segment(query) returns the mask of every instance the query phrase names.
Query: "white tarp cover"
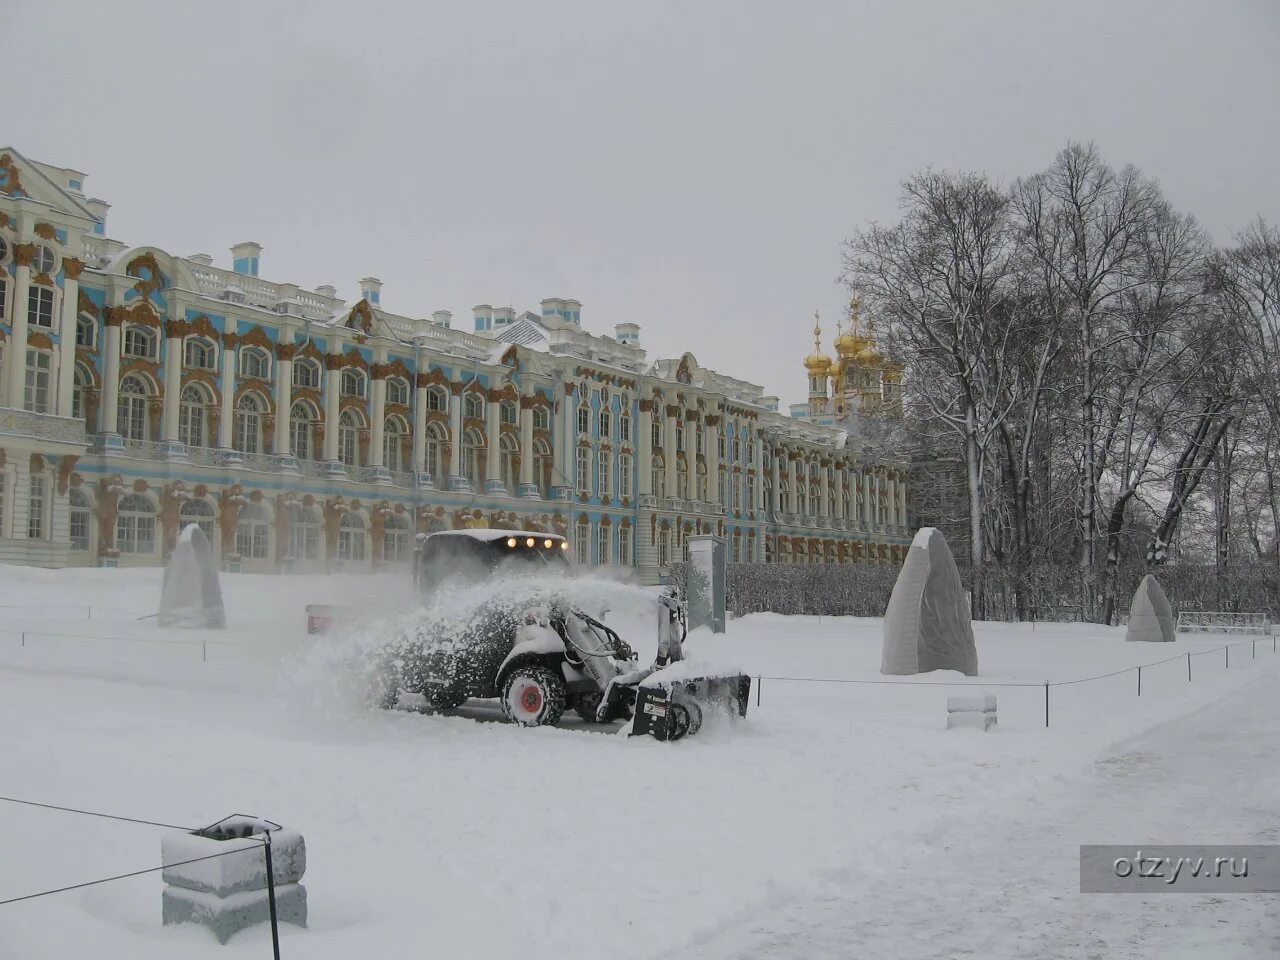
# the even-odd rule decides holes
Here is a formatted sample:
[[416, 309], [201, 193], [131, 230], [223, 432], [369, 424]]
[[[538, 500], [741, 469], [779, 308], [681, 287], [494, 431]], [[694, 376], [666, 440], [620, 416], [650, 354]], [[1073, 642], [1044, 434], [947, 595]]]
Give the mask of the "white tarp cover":
[[954, 559], [942, 533], [935, 528], [923, 528], [916, 535], [895, 585], [885, 614], [883, 632], [882, 675], [910, 675], [938, 670], [955, 670], [972, 677], [978, 673], [976, 649], [964, 588]]
[[1171, 605], [1163, 589], [1152, 574], [1147, 574], [1141, 581], [1132, 601], [1126, 633], [1126, 641], [1171, 642], [1175, 640], [1176, 624]]
[[218, 577], [209, 541], [197, 524], [188, 524], [184, 529], [165, 569], [158, 621], [160, 627], [225, 628], [225, 615]]

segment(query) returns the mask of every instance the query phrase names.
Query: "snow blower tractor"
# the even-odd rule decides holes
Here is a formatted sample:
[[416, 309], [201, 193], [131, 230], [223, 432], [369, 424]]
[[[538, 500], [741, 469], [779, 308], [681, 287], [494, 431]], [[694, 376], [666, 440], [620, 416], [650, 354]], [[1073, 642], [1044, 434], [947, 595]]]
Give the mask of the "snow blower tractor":
[[[415, 577], [420, 593], [430, 600], [461, 576], [469, 584], [492, 582], [491, 599], [461, 619], [427, 623], [391, 650], [381, 676], [382, 706], [395, 706], [402, 692], [420, 697], [428, 710], [454, 709], [471, 698], [496, 698], [506, 718], [525, 727], [554, 725], [570, 707], [590, 724], [630, 721], [629, 733], [673, 741], [698, 732], [709, 711], [745, 717], [751, 678], [737, 672], [707, 671], [684, 659], [687, 623], [684, 601], [671, 591], [657, 597], [657, 656], [648, 668], [615, 630], [560, 594], [576, 591], [547, 591], [546, 580], [574, 576], [566, 539], [553, 534], [514, 530], [466, 530], [435, 533], [422, 539], [415, 554]], [[531, 581], [520, 573], [545, 574]]]

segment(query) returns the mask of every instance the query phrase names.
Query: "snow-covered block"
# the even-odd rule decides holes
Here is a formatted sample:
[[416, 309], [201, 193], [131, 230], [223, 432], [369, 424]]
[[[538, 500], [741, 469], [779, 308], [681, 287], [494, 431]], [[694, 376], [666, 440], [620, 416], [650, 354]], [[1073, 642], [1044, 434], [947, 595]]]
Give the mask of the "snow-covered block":
[[985, 731], [996, 725], [997, 719], [994, 711], [981, 711], [977, 712], [964, 712], [948, 713], [947, 728], [977, 728]]
[[304, 837], [297, 831], [289, 828], [272, 827], [264, 822], [247, 818], [233, 818], [211, 830], [200, 833], [171, 833], [162, 838], [162, 878], [166, 884], [223, 897], [242, 892], [265, 889], [267, 884], [264, 845], [260, 834], [271, 828], [273, 880], [277, 885], [297, 883], [307, 867]]
[[967, 713], [996, 712], [996, 695], [985, 694], [987, 695], [963, 695], [947, 696], [947, 707], [948, 713]]
[[[222, 897], [209, 893], [172, 886], [165, 886], [162, 896], [162, 921], [164, 925], [183, 923], [196, 923], [210, 928], [223, 945], [236, 933], [251, 926], [269, 921], [270, 914], [268, 890], [250, 890]], [[278, 921], [305, 927], [307, 923], [307, 897], [305, 887], [300, 884], [292, 883], [275, 886], [276, 912]]]

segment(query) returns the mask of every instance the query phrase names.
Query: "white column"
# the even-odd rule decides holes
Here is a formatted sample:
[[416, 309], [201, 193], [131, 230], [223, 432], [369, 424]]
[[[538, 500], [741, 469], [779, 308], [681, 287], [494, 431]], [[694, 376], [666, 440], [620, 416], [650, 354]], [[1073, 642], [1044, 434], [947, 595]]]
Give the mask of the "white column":
[[664, 437], [665, 485], [664, 496], [668, 499], [675, 499], [678, 495], [678, 476], [676, 463], [677, 457], [677, 443], [676, 424], [679, 411], [677, 405], [669, 404], [664, 408], [665, 420]]
[[386, 381], [384, 371], [378, 370], [375, 377], [371, 380], [372, 407], [368, 465], [373, 468], [385, 468], [384, 455], [385, 413]]
[[873, 484], [872, 471], [868, 469], [863, 472], [864, 503], [863, 518], [864, 524], [869, 530], [874, 521], [873, 494]]
[[72, 258], [66, 258], [63, 263], [64, 281], [61, 310], [57, 402], [54, 408], [58, 416], [72, 417], [79, 290], [78, 279], [83, 268], [81, 262]]
[[812, 512], [817, 513], [820, 517], [825, 519], [830, 517], [829, 504], [829, 477], [828, 479], [829, 468], [825, 465], [820, 464], [819, 485], [819, 497], [820, 501], [817, 510]]
[[223, 333], [223, 403], [221, 403], [221, 415], [218, 421], [218, 446], [228, 452], [232, 446], [232, 430], [236, 413], [236, 344], [239, 339], [236, 334], [236, 322], [228, 317], [227, 322], [227, 332]]
[[103, 384], [99, 416], [102, 434], [118, 435], [118, 404], [121, 350], [121, 328], [118, 320], [109, 314], [106, 323], [103, 348], [104, 356]]
[[16, 271], [10, 333], [7, 351], [9, 362], [9, 373], [7, 406], [17, 410], [24, 409], [25, 372], [28, 326], [28, 305], [30, 285], [30, 259], [35, 251], [31, 244], [19, 246], [15, 251]]
[[783, 451], [775, 445], [771, 462], [772, 484], [771, 498], [772, 502], [770, 506], [771, 512], [776, 515], [781, 513], [781, 466], [779, 457], [783, 456]]
[[708, 482], [707, 487], [707, 500], [713, 504], [720, 504], [726, 492], [720, 490], [719, 483], [719, 472], [720, 464], [719, 453], [720, 417], [714, 414], [708, 416], [704, 434]]
[[638, 432], [635, 438], [635, 443], [638, 453], [637, 461], [638, 465], [637, 488], [638, 496], [651, 496], [656, 494], [652, 489], [652, 402], [642, 398], [638, 404]]
[[533, 468], [534, 452], [534, 410], [531, 402], [534, 394], [534, 389], [532, 383], [526, 383], [521, 392], [520, 415], [520, 435], [519, 439], [520, 451], [520, 471], [519, 482], [521, 486], [521, 495], [531, 495], [535, 484]]
[[788, 513], [797, 514], [800, 502], [799, 489], [798, 460], [788, 453], [787, 466], [789, 487], [791, 495], [790, 504], [786, 505]]
[[427, 419], [427, 403], [428, 387], [422, 379], [415, 379], [416, 386], [413, 425], [413, 437], [412, 446], [413, 470], [420, 473], [425, 470], [425, 435]]
[[[290, 445], [291, 435], [292, 349], [281, 351], [275, 366], [275, 396], [276, 416], [272, 449], [276, 456], [284, 456], [291, 455]], [[291, 341], [287, 346], [292, 347]]]
[[495, 390], [488, 393], [485, 406], [486, 454], [486, 492], [499, 492], [503, 490], [501, 472], [501, 446], [500, 441], [501, 423], [500, 419], [501, 403]]
[[166, 334], [163, 376], [164, 380], [164, 390], [161, 441], [177, 442], [179, 438], [179, 401], [181, 389], [181, 374], [183, 362], [183, 342], [177, 327], [177, 321], [171, 320], [166, 322], [164, 329]]
[[559, 414], [550, 416], [549, 422], [552, 426], [553, 472], [551, 487], [568, 488], [575, 481], [570, 479], [566, 465], [576, 434], [573, 427], [576, 416], [576, 403], [572, 384], [564, 381], [556, 390]]
[[341, 381], [341, 370], [331, 363], [338, 357], [326, 353], [326, 363], [324, 391], [324, 425], [323, 460], [333, 462], [339, 460], [339, 433], [338, 426], [340, 414], [339, 408]]
[[891, 474], [886, 478], [887, 500], [887, 523], [891, 532], [896, 532], [897, 522], [897, 508], [896, 481]]
[[459, 487], [463, 481], [461, 461], [462, 437], [462, 419], [463, 399], [461, 395], [462, 383], [451, 383], [449, 397], [450, 411], [450, 459], [449, 472], [450, 476], [449, 485], [451, 489]]
[[752, 432], [751, 439], [753, 450], [752, 466], [755, 472], [755, 478], [753, 500], [751, 507], [752, 511], [758, 516], [764, 509], [763, 492], [764, 485], [763, 468], [763, 437], [757, 432]]

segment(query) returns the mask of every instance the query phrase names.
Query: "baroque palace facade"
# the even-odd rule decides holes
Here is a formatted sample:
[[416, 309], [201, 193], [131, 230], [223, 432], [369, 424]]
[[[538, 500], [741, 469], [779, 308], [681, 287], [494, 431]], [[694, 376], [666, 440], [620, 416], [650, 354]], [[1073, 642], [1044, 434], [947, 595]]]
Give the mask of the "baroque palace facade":
[[[13, 148], [0, 150], [0, 561], [41, 566], [163, 564], [184, 524], [200, 524], [227, 569], [253, 572], [367, 570], [409, 562], [415, 533], [462, 527], [522, 527], [567, 535], [579, 562], [634, 568], [641, 582], [658, 582], [696, 533], [723, 536], [731, 560], [804, 563], [900, 560], [909, 545], [905, 463], [872, 459], [830, 421], [782, 415], [760, 387], [703, 368], [691, 355], [648, 362], [635, 324], [618, 325], [612, 337], [586, 333], [577, 300], [547, 299], [538, 314], [478, 305], [470, 332], [452, 328], [446, 310], [420, 320], [382, 310], [380, 280], [364, 278], [359, 299], [345, 303], [331, 286], [308, 290], [259, 278], [260, 246], [248, 242], [232, 248], [232, 269], [217, 268], [209, 255], [174, 256], [154, 247], [128, 247], [105, 236], [106, 204], [84, 194], [84, 174], [28, 160]], [[812, 378], [821, 356], [805, 361]]]

